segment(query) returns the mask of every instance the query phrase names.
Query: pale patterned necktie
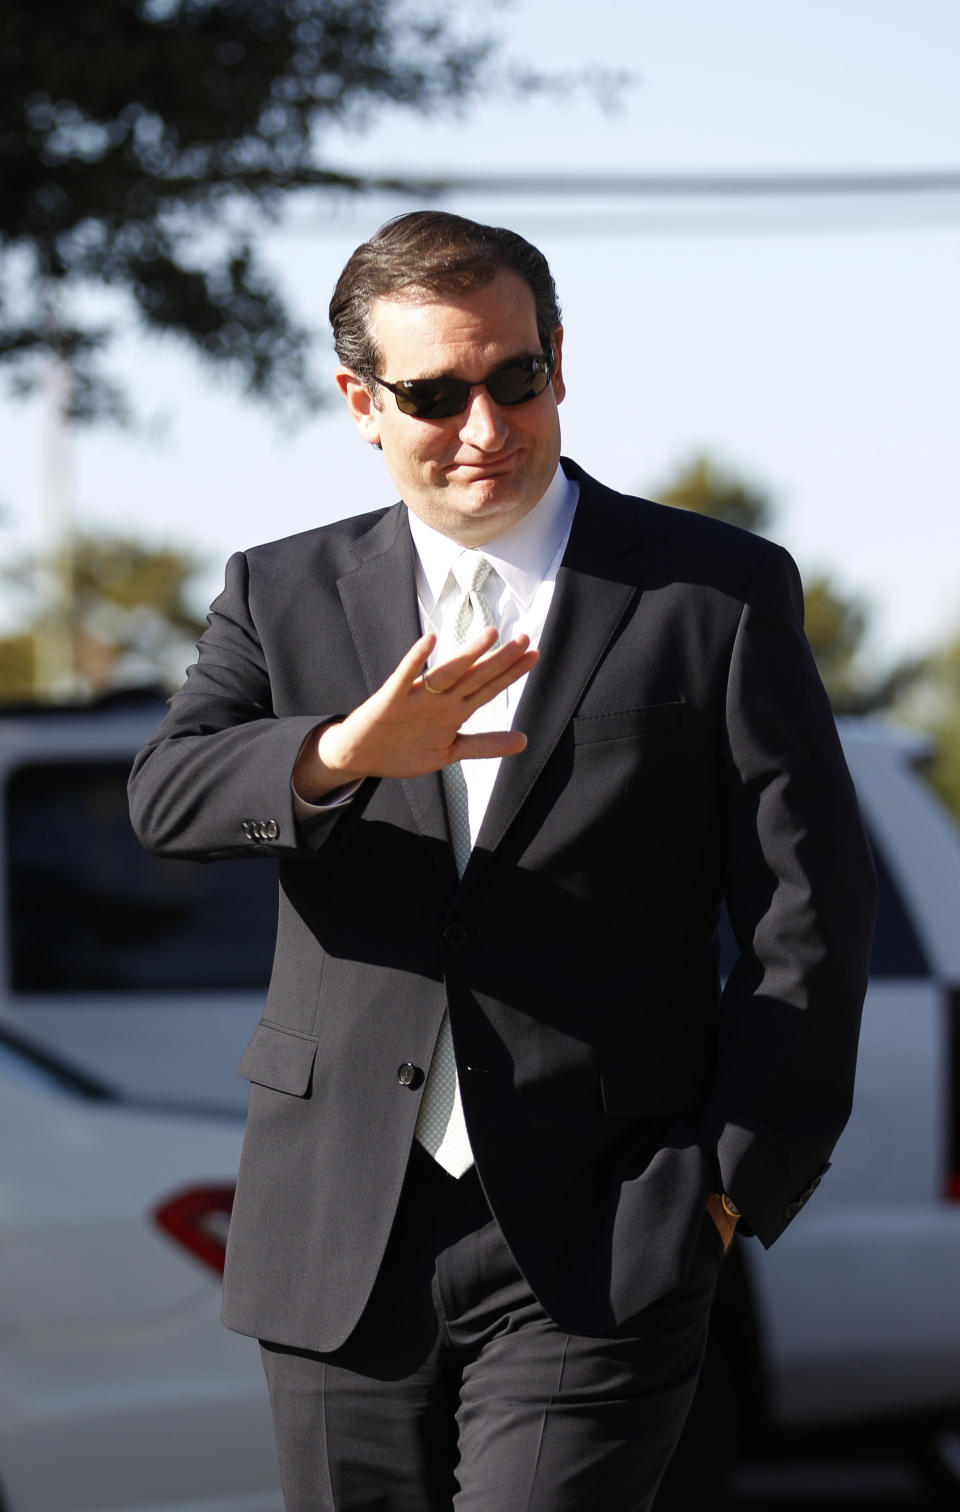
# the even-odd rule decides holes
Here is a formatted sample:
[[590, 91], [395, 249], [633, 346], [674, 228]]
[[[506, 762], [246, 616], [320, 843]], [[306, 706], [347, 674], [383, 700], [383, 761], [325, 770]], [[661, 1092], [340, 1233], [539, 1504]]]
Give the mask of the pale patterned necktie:
[[[449, 1015], [445, 1012], [423, 1093], [414, 1137], [452, 1176], [459, 1177], [474, 1164], [462, 1107]], [[478, 630], [496, 624], [483, 590], [494, 570], [487, 558], [465, 551], [455, 562], [452, 570], [462, 594], [452, 616], [454, 647], [462, 647]], [[467, 788], [460, 762], [442, 769], [442, 776], [452, 845], [459, 876], [464, 873], [472, 848]]]

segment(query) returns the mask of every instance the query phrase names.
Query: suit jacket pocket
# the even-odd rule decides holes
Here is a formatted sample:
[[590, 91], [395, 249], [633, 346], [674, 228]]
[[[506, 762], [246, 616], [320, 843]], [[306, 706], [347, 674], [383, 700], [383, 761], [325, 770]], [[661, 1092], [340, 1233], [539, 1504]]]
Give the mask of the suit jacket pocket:
[[236, 1073], [250, 1082], [303, 1098], [308, 1092], [318, 1043], [316, 1039], [296, 1034], [262, 1021], [255, 1030]]
[[609, 1115], [619, 1117], [633, 1117], [678, 1115], [695, 1110], [702, 1105], [709, 1089], [710, 1079], [709, 1069], [699, 1062], [686, 1057], [653, 1057], [634, 1060], [626, 1059], [603, 1064], [601, 1068], [601, 1091], [604, 1111]]
[[576, 744], [632, 738], [636, 736], [677, 729], [682, 721], [685, 705], [683, 700], [620, 711], [602, 712], [577, 716], [572, 723], [574, 740]]

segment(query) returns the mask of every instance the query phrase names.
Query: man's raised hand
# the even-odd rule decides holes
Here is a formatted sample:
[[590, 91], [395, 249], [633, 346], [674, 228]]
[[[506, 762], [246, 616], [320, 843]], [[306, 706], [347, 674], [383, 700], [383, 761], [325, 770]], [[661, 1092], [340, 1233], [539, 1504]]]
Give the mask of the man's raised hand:
[[380, 688], [343, 720], [325, 725], [317, 737], [306, 740], [293, 773], [294, 789], [303, 800], [316, 802], [337, 788], [367, 777], [410, 777], [436, 771], [458, 760], [519, 754], [526, 746], [526, 736], [518, 731], [496, 731], [460, 734], [461, 726], [471, 714], [533, 668], [539, 653], [529, 649], [529, 638], [522, 635], [498, 647], [495, 630], [489, 627], [468, 643], [459, 654], [431, 667], [425, 679], [424, 666], [437, 641], [432, 633], [421, 636]]

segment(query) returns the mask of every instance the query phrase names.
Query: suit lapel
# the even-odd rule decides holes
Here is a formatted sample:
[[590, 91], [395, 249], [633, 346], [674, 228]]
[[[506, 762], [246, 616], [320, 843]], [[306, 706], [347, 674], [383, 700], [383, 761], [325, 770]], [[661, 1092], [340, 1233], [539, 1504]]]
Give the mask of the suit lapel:
[[[639, 591], [636, 554], [641, 544], [641, 512], [638, 508], [566, 463], [580, 483], [580, 499], [540, 646], [540, 662], [530, 675], [513, 723], [529, 735], [523, 755], [504, 759], [462, 885], [474, 882], [504, 836], [551, 755], [619, 625]], [[399, 504], [387, 512], [354, 548], [359, 565], [338, 580], [338, 590], [369, 694], [380, 686], [421, 633], [416, 593], [415, 555], [404, 505]], [[454, 866], [441, 779], [437, 774], [400, 781], [416, 823], [425, 836], [444, 843], [434, 848], [445, 874]]]
[[636, 554], [640, 546], [641, 517], [638, 509], [577, 470], [581, 488], [580, 499], [540, 644], [540, 661], [529, 677], [513, 723], [529, 737], [524, 753], [503, 760], [463, 882], [472, 884], [495, 851], [547, 762], [625, 614], [639, 592]]
[[[369, 695], [379, 688], [421, 634], [416, 588], [415, 555], [405, 507], [400, 503], [386, 513], [354, 548], [360, 564], [338, 580], [339, 593]], [[400, 780], [417, 825], [427, 837], [450, 844], [440, 774]]]

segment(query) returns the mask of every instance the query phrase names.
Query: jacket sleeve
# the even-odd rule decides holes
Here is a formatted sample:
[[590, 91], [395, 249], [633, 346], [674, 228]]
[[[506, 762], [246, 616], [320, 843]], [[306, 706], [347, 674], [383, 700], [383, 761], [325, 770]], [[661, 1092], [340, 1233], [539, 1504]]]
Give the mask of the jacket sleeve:
[[727, 981], [721, 1002], [717, 1076], [697, 1132], [716, 1160], [724, 1190], [742, 1211], [745, 1227], [769, 1245], [799, 1211], [818, 1183], [850, 1111], [860, 1022], [876, 905], [876, 883], [869, 850], [828, 701], [802, 630], [803, 601], [799, 575], [787, 554], [775, 546], [763, 560], [743, 608], [729, 667], [723, 753], [726, 814], [725, 893], [741, 956]]
[[260, 855], [310, 857], [328, 841], [345, 810], [333, 809], [307, 821], [297, 820], [290, 778], [303, 742], [318, 726], [342, 710], [279, 718], [275, 715], [267, 663], [249, 605], [249, 568], [246, 556], [238, 553], [228, 561], [224, 590], [211, 607], [206, 630], [198, 646], [198, 661], [189, 669], [184, 687], [172, 697], [168, 714], [134, 762], [128, 789], [132, 824], [144, 847], [161, 856], [203, 860]]

